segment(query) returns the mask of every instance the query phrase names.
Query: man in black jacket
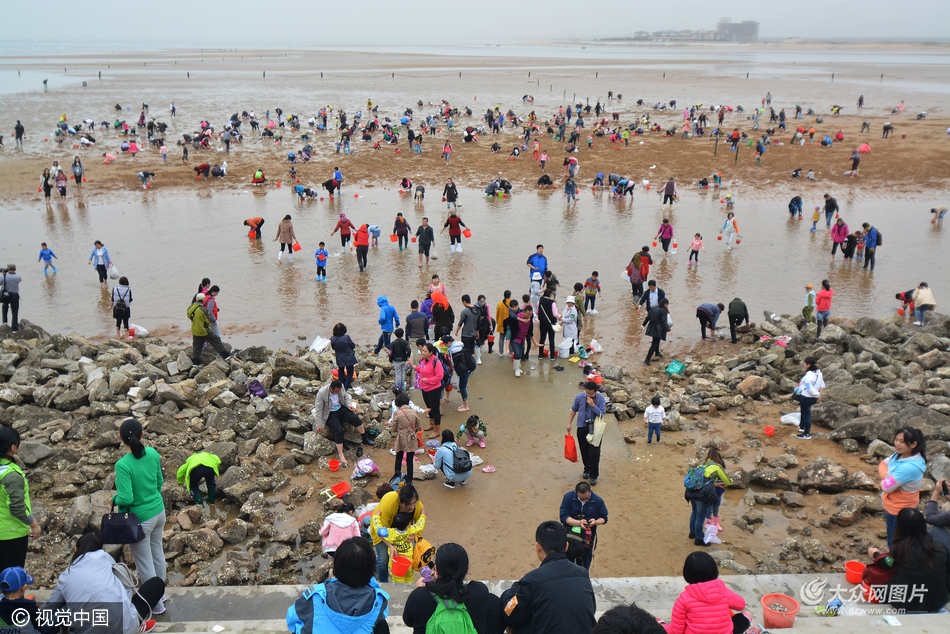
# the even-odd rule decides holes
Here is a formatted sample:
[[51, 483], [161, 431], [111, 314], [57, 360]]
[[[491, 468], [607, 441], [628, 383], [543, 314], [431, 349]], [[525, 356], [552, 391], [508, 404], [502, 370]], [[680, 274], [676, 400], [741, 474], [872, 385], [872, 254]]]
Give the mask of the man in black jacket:
[[653, 307], [659, 305], [660, 300], [665, 299], [665, 292], [657, 287], [657, 282], [654, 280], [649, 280], [647, 291], [642, 294], [638, 303], [638, 312], [644, 304], [648, 312]]
[[737, 327], [744, 322], [748, 325], [749, 321], [748, 310], [746, 304], [740, 298], [736, 298], [729, 303], [728, 311], [728, 315], [730, 327], [731, 339], [733, 344], [737, 344]]
[[504, 607], [503, 622], [518, 634], [576, 634], [590, 631], [595, 625], [596, 600], [587, 570], [569, 561], [566, 556], [567, 544], [566, 531], [563, 525], [554, 521], [545, 521], [536, 530], [536, 552], [541, 564], [538, 568], [528, 573], [502, 594], [501, 600]]

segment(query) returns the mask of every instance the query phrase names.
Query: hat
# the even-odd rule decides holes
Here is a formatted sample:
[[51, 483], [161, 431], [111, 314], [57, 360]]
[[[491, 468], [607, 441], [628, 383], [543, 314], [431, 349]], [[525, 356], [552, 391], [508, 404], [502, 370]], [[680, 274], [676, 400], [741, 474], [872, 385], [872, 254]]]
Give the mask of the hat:
[[812, 284], [808, 284], [804, 287], [807, 289], [813, 289], [813, 285]]
[[207, 296], [203, 293], [197, 293], [196, 298], [196, 300], [201, 301], [205, 299], [206, 297]]
[[568, 295], [566, 299], [566, 303], [568, 303], [572, 304], [575, 302], [575, 298], [573, 296], [569, 295]]
[[18, 590], [23, 587], [34, 583], [34, 578], [26, 573], [23, 567], [12, 567], [4, 570], [0, 577], [0, 591], [7, 592], [12, 592]]
[[542, 278], [541, 273], [536, 271], [532, 275], [532, 280], [541, 280]]

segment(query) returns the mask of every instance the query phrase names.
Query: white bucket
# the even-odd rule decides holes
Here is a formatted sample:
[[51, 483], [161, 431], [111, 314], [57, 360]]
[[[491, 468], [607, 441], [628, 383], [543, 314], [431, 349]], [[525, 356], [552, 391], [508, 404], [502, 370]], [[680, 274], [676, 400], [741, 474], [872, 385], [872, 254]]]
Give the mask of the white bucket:
[[559, 357], [566, 357], [570, 356], [570, 350], [572, 346], [573, 341], [570, 339], [565, 339], [559, 344], [557, 348]]

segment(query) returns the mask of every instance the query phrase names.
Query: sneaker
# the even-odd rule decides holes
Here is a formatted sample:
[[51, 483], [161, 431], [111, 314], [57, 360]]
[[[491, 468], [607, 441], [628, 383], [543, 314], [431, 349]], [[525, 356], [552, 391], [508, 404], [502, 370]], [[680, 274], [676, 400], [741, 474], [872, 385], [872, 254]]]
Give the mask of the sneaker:
[[482, 360], [480, 359], [477, 360], [477, 365], [481, 365], [482, 364]]
[[484, 439], [479, 439], [478, 442], [480, 448], [485, 448], [486, 444]]
[[460, 484], [464, 486], [467, 482], [467, 480], [465, 481], [463, 481], [458, 484]]
[[593, 315], [599, 314], [597, 313], [600, 311], [596, 311], [598, 310], [592, 308], [589, 312], [588, 310], [588, 314]]
[[156, 623], [154, 619], [151, 619], [139, 625], [138, 634], [144, 634], [152, 631], [155, 627]]
[[699, 546], [707, 546], [707, 544], [702, 540], [704, 539], [696, 538], [694, 540], [694, 545]]
[[691, 532], [692, 533], [689, 533], [688, 539], [695, 539], [695, 534]]
[[589, 479], [590, 475], [588, 471], [584, 471], [582, 476], [584, 480], [585, 479]]
[[[160, 602], [159, 605], [162, 607], [158, 608], [153, 608], [152, 610], [152, 614], [154, 615], [158, 615], [163, 614], [166, 610], [165, 604]], [[212, 504], [212, 506], [212, 511], [214, 508]]]
[[799, 439], [806, 440], [811, 439], [811, 438], [810, 434], [806, 434], [802, 433], [795, 436], [795, 437]]
[[447, 480], [443, 482], [444, 486], [451, 489], [455, 489], [456, 487], [455, 483]]
[[596, 478], [592, 478], [590, 481], [590, 485], [593, 486], [597, 484], [597, 480]]
[[475, 442], [474, 439], [469, 439], [469, 440], [466, 444], [467, 447], [469, 447], [473, 446], [474, 442]]
[[918, 321], [915, 321], [914, 323], [913, 321], [913, 325], [921, 326], [923, 325], [922, 322]]

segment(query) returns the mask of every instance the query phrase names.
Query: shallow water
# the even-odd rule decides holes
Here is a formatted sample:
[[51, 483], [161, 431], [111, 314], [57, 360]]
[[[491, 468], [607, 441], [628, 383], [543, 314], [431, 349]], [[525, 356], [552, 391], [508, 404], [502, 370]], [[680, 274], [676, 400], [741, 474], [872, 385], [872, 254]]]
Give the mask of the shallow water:
[[[414, 230], [424, 214], [440, 227], [446, 212], [436, 184], [430, 183], [424, 208], [393, 189], [348, 187], [336, 199], [297, 204], [288, 188], [264, 191], [238, 186], [233, 178], [193, 194], [153, 190], [95, 198], [87, 205], [73, 200], [45, 211], [42, 203], [7, 207], [0, 214], [4, 226], [3, 253], [21, 272], [21, 316], [54, 330], [75, 329], [88, 334], [109, 335], [112, 326], [109, 303], [88, 260], [95, 239], [103, 240], [121, 274], [129, 277], [133, 288], [132, 322], [167, 335], [175, 325], [187, 336], [186, 309], [201, 277], [209, 277], [223, 289], [219, 298], [221, 327], [226, 339], [241, 348], [252, 343], [278, 345], [329, 333], [335, 322], [344, 321], [363, 343], [377, 338], [377, 296], [386, 294], [403, 317], [412, 298], [422, 300], [431, 275], [439, 273], [458, 312], [462, 293], [486, 295], [492, 308], [507, 288], [518, 297], [529, 289], [526, 261], [536, 243], [544, 243], [550, 267], [567, 288], [598, 269], [604, 290], [592, 336], [619, 339], [615, 345], [630, 345], [641, 338], [640, 318], [629, 304], [630, 288], [619, 276], [640, 245], [650, 243], [664, 215], [655, 194], [639, 190], [632, 203], [583, 190], [577, 205], [567, 210], [561, 193], [522, 192], [503, 199], [486, 199], [480, 191], [462, 190], [460, 215], [474, 235], [464, 242], [464, 253], [448, 253], [447, 232], [437, 239], [438, 259], [421, 270], [414, 249], [402, 252], [387, 238], [396, 212], [404, 213]], [[866, 272], [856, 264], [830, 263], [830, 237], [823, 227], [812, 233], [809, 221], [788, 220], [786, 198], [738, 202], [736, 211], [742, 242], [730, 253], [716, 237], [725, 215], [716, 193], [687, 191], [670, 217], [680, 244], [677, 254], [658, 259], [651, 273], [670, 298], [677, 336], [699, 339], [694, 316], [697, 304], [744, 298], [754, 321], [759, 321], [763, 310], [796, 313], [804, 303], [804, 284], [829, 279], [836, 292], [831, 314], [851, 317], [892, 315], [897, 305], [892, 295], [928, 280], [939, 302], [950, 295], [950, 283], [935, 265], [946, 260], [944, 230], [926, 222], [932, 201], [897, 199], [851, 201], [841, 195], [842, 216], [853, 228], [868, 220], [885, 235], [875, 273]], [[355, 223], [378, 224], [384, 232], [378, 247], [370, 248], [368, 273], [359, 274], [354, 254], [329, 235], [341, 210]], [[276, 223], [289, 212], [302, 248], [292, 264], [277, 264]], [[44, 239], [57, 254], [58, 274], [43, 276], [41, 265], [32, 263]], [[327, 283], [316, 283], [313, 253], [322, 239], [330, 251]], [[703, 233], [706, 248], [697, 267], [687, 267], [687, 244], [695, 232]], [[255, 216], [265, 217], [264, 241], [250, 240], [241, 222]]]

